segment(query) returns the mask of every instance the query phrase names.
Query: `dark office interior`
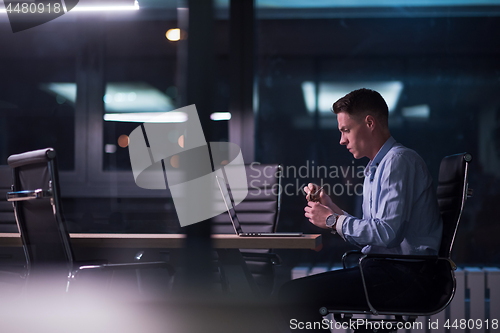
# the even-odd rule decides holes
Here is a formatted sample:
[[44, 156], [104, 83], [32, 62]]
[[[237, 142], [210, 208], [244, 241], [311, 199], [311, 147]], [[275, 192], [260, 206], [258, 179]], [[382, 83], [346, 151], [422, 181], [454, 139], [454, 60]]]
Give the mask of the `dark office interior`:
[[[164, 249], [74, 248], [78, 261], [104, 256], [113, 262], [129, 262], [141, 250], [145, 260], [166, 260], [187, 273], [186, 284], [197, 282], [210, 269], [210, 235], [215, 229], [209, 220], [186, 227], [180, 226], [170, 190], [147, 190], [135, 185], [127, 144], [128, 136], [142, 121], [111, 120], [107, 116], [171, 111], [195, 103], [206, 141], [238, 143], [246, 164], [282, 164], [281, 187], [283, 191], [277, 231], [322, 235], [322, 249], [275, 249], [282, 262], [273, 268], [274, 279], [270, 294], [292, 278], [296, 267], [331, 269], [340, 265], [342, 253], [355, 248], [329, 231], [314, 227], [304, 216], [305, 196], [301, 188], [309, 183], [329, 183], [333, 190], [330, 195], [341, 208], [354, 215], [361, 215], [361, 193], [356, 185], [363, 183], [362, 171], [369, 159], [356, 159], [339, 143], [340, 135], [331, 104], [351, 90], [365, 87], [379, 91], [388, 102], [390, 131], [396, 140], [421, 154], [436, 182], [442, 157], [468, 151], [473, 157], [469, 172], [469, 183], [475, 192], [465, 205], [451, 257], [460, 270], [500, 267], [500, 248], [498, 244], [500, 196], [500, 3], [488, 0], [400, 1], [212, 0], [149, 0], [105, 2], [81, 0], [77, 6], [109, 7], [103, 10], [73, 11], [44, 24], [13, 34], [6, 12], [0, 12], [0, 164], [6, 167], [9, 155], [51, 147], [57, 152], [61, 202], [68, 233], [159, 234], [188, 234], [185, 252]], [[0, 246], [0, 267], [22, 270], [26, 262], [22, 247]], [[0, 233], [19, 233], [13, 213], [1, 212]], [[495, 313], [487, 289], [484, 320]], [[181, 40], [168, 40], [166, 32], [180, 27]], [[471, 318], [470, 291], [465, 291], [465, 314]], [[213, 120], [212, 115], [231, 112], [231, 119]], [[155, 285], [162, 284], [161, 275], [150, 274]], [[150, 316], [158, 311], [151, 302], [147, 304]], [[119, 5], [137, 8], [124, 11], [112, 9]], [[240, 331], [254, 332], [250, 323]], [[172, 289], [172, 281], [163, 283]]]

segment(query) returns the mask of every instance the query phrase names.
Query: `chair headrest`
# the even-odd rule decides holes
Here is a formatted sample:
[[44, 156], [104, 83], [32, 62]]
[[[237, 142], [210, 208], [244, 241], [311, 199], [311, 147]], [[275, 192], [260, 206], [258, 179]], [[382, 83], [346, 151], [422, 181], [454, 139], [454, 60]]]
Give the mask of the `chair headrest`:
[[8, 161], [7, 159], [8, 165], [12, 168], [14, 168], [26, 165], [47, 162], [54, 159], [56, 156], [56, 151], [52, 148], [46, 148], [42, 149], [9, 156]]
[[459, 176], [464, 173], [465, 163], [472, 161], [472, 155], [468, 153], [462, 153], [460, 154], [446, 156], [442, 161], [440, 166], [439, 175], [439, 183], [447, 183], [453, 181], [458, 178], [463, 178]]

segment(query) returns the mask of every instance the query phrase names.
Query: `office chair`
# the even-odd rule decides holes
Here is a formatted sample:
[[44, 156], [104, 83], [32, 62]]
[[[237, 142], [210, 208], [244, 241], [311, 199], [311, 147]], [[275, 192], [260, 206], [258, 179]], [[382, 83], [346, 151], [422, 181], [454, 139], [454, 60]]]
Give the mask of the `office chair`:
[[8, 165], [1, 165], [0, 168], [0, 233], [19, 233], [16, 222], [14, 211], [11, 203], [7, 202], [6, 196], [7, 192], [11, 191], [12, 181], [12, 171]]
[[[13, 294], [20, 292], [25, 280], [25, 264], [24, 255], [21, 249], [13, 247], [2, 247], [0, 250], [0, 293], [4, 296], [6, 292]], [[8, 191], [11, 191], [12, 179], [12, 171], [8, 165], [0, 165], [0, 233], [18, 233], [18, 229], [16, 223], [14, 211], [11, 203], [7, 202], [6, 195]]]
[[[457, 268], [450, 257], [453, 245], [465, 202], [472, 194], [472, 189], [468, 189], [468, 170], [472, 155], [467, 153], [463, 153], [444, 157], [440, 166], [437, 191], [438, 205], [443, 221], [443, 231], [441, 244], [438, 256], [415, 256], [376, 254], [362, 255], [360, 251], [347, 251], [342, 258], [344, 269], [346, 268], [346, 258], [353, 254], [361, 255], [358, 263], [361, 273], [366, 303], [347, 309], [323, 307], [319, 309], [321, 315], [326, 315], [332, 312], [337, 322], [349, 322], [354, 314], [365, 314], [394, 316], [394, 319], [382, 319], [386, 322], [391, 321], [394, 327], [399, 323], [404, 324], [408, 322], [413, 323], [418, 316], [427, 316], [440, 312], [448, 306], [454, 296], [456, 285], [454, 272]], [[412, 303], [410, 298], [405, 306], [392, 306], [376, 307], [368, 289], [363, 272], [364, 265], [371, 260], [386, 261], [395, 259], [413, 261], [427, 261], [435, 264], [437, 272], [446, 282], [442, 287], [442, 293], [434, 295], [425, 305]], [[373, 323], [382, 320], [372, 318], [368, 320]], [[390, 332], [395, 332], [398, 330], [393, 328]]]
[[13, 170], [13, 179], [12, 192], [7, 192], [7, 200], [13, 202], [17, 225], [19, 229], [25, 254], [27, 266], [27, 283], [38, 278], [49, 274], [52, 281], [56, 280], [68, 291], [73, 283], [83, 271], [112, 271], [122, 269], [166, 268], [172, 276], [173, 268], [165, 262], [152, 262], [117, 264], [110, 264], [105, 261], [76, 262], [74, 257], [70, 239], [61, 209], [59, 184], [55, 149], [47, 148], [10, 156], [7, 163]]
[[[248, 194], [244, 200], [235, 207], [241, 225], [244, 232], [276, 232], [279, 216], [281, 204], [281, 182], [282, 166], [277, 164], [253, 164], [245, 166], [247, 178], [248, 190]], [[262, 295], [269, 295], [273, 292], [274, 285], [275, 265], [281, 264], [281, 259], [270, 249], [245, 249], [241, 253]], [[212, 219], [212, 232], [215, 234], [234, 234], [235, 232], [227, 214], [222, 214]], [[236, 188], [230, 188], [233, 193], [239, 190]]]

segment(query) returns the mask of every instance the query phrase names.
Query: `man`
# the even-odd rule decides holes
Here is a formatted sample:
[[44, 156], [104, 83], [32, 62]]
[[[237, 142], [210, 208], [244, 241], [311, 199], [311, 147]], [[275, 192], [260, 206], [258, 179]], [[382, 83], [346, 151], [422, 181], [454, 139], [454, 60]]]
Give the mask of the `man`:
[[[363, 194], [363, 218], [358, 218], [350, 215], [338, 207], [323, 190], [317, 194], [318, 186], [310, 183], [305, 189], [309, 201], [305, 209], [305, 215], [311, 223], [321, 228], [330, 229], [346, 241], [362, 249], [363, 253], [414, 255], [436, 255], [439, 249], [442, 231], [442, 224], [430, 174], [424, 162], [418, 154], [396, 142], [390, 133], [388, 125], [388, 107], [379, 93], [369, 89], [359, 89], [348, 94], [334, 103], [333, 110], [337, 115], [339, 129], [341, 133], [340, 144], [346, 146], [356, 159], [368, 156], [370, 160], [365, 170]], [[321, 306], [339, 308], [366, 305], [365, 296], [359, 268], [355, 267], [311, 276], [290, 281], [281, 288], [279, 297], [286, 303], [285, 312], [293, 329], [297, 323], [316, 323], [322, 320], [318, 311]], [[375, 307], [397, 305], [410, 299], [419, 304], [428, 298], [437, 281], [433, 270], [421, 262], [409, 263], [384, 263], [370, 262], [363, 270], [369, 288], [372, 302]], [[301, 325], [314, 331], [327, 331], [323, 325]]]

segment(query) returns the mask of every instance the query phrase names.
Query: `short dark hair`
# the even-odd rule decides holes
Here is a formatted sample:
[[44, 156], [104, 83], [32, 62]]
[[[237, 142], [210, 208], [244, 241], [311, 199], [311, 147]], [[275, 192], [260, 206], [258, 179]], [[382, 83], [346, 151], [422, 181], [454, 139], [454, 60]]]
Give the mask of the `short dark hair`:
[[355, 90], [349, 93], [345, 96], [341, 98], [333, 104], [333, 112], [336, 114], [343, 112], [355, 117], [362, 117], [367, 115], [371, 115], [381, 122], [382, 126], [388, 126], [388, 116], [389, 114], [387, 104], [381, 95], [376, 91], [363, 88], [361, 89]]

